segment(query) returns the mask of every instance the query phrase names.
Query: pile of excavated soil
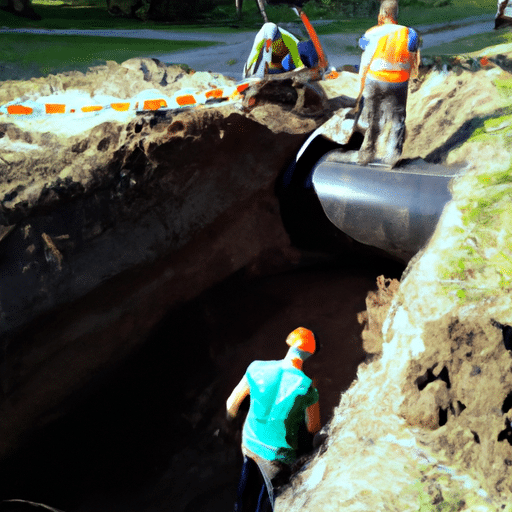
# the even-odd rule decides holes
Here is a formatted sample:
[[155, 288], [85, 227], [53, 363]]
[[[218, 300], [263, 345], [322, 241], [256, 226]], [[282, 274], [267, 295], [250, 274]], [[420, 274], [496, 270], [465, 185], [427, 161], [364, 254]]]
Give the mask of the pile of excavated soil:
[[[136, 124], [132, 122], [136, 117], [134, 112], [118, 112], [110, 110], [97, 115], [75, 118], [71, 114], [60, 117], [56, 115], [33, 119], [29, 117], [0, 115], [0, 147], [2, 151], [0, 193], [4, 203], [10, 203], [16, 196], [18, 201], [35, 201], [41, 190], [59, 180], [63, 181], [69, 178], [73, 183], [80, 183], [87, 189], [94, 180], [94, 172], [107, 166], [116, 150], [130, 139], [130, 133]], [[129, 99], [148, 89], [158, 91], [169, 96], [181, 89], [203, 90], [234, 84], [231, 79], [208, 73], [189, 73], [176, 66], [166, 66], [152, 59], [131, 59], [120, 65], [110, 61], [105, 65], [90, 69], [87, 73], [73, 72], [25, 81], [5, 81], [0, 89], [0, 105], [15, 100], [24, 101], [47, 97], [73, 99], [73, 95], [96, 97], [101, 96]]]
[[[2, 151], [0, 189], [0, 197], [5, 208], [10, 209], [21, 203], [34, 204], [39, 200], [42, 190], [56, 186], [61, 190], [80, 185], [85, 190], [93, 189], [116, 157], [116, 152], [139, 143], [144, 145], [144, 152], [172, 139], [192, 137], [198, 141], [208, 138], [208, 127], [233, 114], [257, 123], [275, 133], [306, 134], [314, 130], [329, 111], [351, 99], [345, 94], [353, 88], [355, 75], [347, 73], [331, 84], [326, 97], [333, 99], [326, 112], [320, 109], [324, 103], [316, 104], [315, 91], [310, 92], [301, 108], [293, 108], [298, 99], [293, 85], [274, 86], [271, 91], [255, 88], [252, 108], [242, 108], [242, 101], [205, 108], [182, 109], [178, 111], [140, 114], [133, 110], [122, 112], [109, 109], [89, 115], [77, 114], [30, 116], [0, 115], [0, 147]], [[74, 99], [83, 101], [83, 97], [131, 99], [146, 91], [152, 91], [169, 97], [178, 91], [198, 92], [235, 85], [235, 81], [221, 75], [204, 72], [188, 72], [177, 66], [167, 66], [153, 59], [130, 59], [120, 65], [113, 62], [91, 69], [85, 74], [78, 71], [24, 81], [5, 81], [0, 89], [0, 106], [18, 99], [20, 103], [47, 97], [49, 102], [70, 102]], [[239, 150], [244, 151], [244, 144], [250, 144], [250, 135], [241, 131]]]
[[[419, 157], [435, 162], [443, 160], [451, 150], [462, 143], [486, 117], [496, 114], [508, 105], [508, 97], [501, 92], [496, 82], [510, 77], [509, 73], [498, 66], [493, 66], [488, 69], [481, 69], [474, 72], [455, 67], [451, 72], [445, 71], [432, 72], [421, 77], [417, 84], [413, 85], [408, 101], [407, 118], [407, 134], [403, 154], [403, 158], [414, 158]], [[502, 158], [501, 154], [497, 153], [494, 158]]]
[[222, 75], [204, 72], [187, 71], [178, 66], [168, 66], [155, 59], [145, 58], [134, 58], [124, 62], [120, 65], [113, 61], [109, 61], [104, 65], [91, 68], [85, 73], [73, 71], [46, 77], [33, 78], [25, 81], [10, 80], [2, 82], [0, 90], [0, 105], [19, 98], [23, 100], [45, 96], [70, 90], [84, 91], [92, 96], [101, 94], [114, 96], [123, 99], [128, 99], [149, 88], [154, 88], [169, 96], [180, 89], [190, 88], [195, 89], [210, 88], [214, 86], [232, 85], [235, 81]]
[[382, 350], [382, 327], [390, 307], [394, 295], [398, 289], [400, 282], [396, 279], [387, 279], [383, 276], [379, 276], [377, 280], [377, 291], [369, 292], [366, 298], [366, 310], [358, 314], [358, 322], [364, 326], [364, 328], [361, 334], [363, 341], [363, 347], [366, 353], [371, 354], [379, 354]]

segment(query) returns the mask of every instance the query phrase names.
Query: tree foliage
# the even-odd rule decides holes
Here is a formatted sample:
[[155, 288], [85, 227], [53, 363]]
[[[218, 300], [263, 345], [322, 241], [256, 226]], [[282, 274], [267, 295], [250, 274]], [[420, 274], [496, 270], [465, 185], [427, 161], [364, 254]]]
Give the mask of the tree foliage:
[[362, 17], [375, 15], [378, 11], [379, 4], [379, 0], [317, 0], [317, 2], [322, 4], [327, 7], [331, 8], [339, 14], [346, 16], [357, 17], [355, 16]]
[[[215, 0], [149, 0], [148, 18], [153, 20], [166, 21], [189, 21], [202, 18], [204, 14], [215, 7]], [[234, 0], [233, 1], [233, 9], [234, 7]]]
[[[233, 18], [235, 14], [235, 0], [106, 0], [109, 12], [114, 15], [131, 17], [138, 16], [157, 21], [175, 22], [200, 20], [209, 16], [212, 12], [221, 13], [232, 13]], [[311, 10], [317, 12], [321, 12], [323, 17], [361, 17], [376, 16], [380, 0], [309, 0], [306, 4], [306, 11]], [[252, 0], [245, 0], [245, 4], [257, 4]], [[420, 1], [418, 0], [402, 0], [406, 1]]]

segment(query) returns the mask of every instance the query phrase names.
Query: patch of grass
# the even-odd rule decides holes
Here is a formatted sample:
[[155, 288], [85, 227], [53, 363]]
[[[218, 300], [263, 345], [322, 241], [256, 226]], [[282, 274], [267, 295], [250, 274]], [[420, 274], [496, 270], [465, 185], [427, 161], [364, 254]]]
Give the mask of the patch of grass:
[[475, 192], [475, 196], [461, 206], [462, 220], [466, 229], [458, 245], [452, 248], [450, 256], [444, 263], [441, 275], [444, 280], [453, 281], [446, 289], [457, 290], [456, 295], [461, 302], [478, 299], [492, 293], [492, 289], [480, 288], [478, 284], [481, 275], [486, 283], [495, 282], [495, 286], [508, 291], [512, 286], [512, 249], [510, 224], [512, 220], [512, 168], [489, 175], [478, 176], [478, 181], [485, 185]]
[[[471, 302], [491, 296], [497, 288], [506, 291], [512, 290], [512, 165], [509, 163], [497, 168], [488, 167], [487, 171], [468, 176], [460, 187], [458, 206], [461, 216], [461, 226], [451, 228], [445, 236], [453, 236], [454, 241], [438, 269], [444, 284], [445, 291], [458, 299], [460, 303]], [[483, 147], [495, 146], [501, 151], [512, 143], [512, 105], [501, 109], [478, 124], [467, 143]]]
[[[489, 143], [493, 142], [488, 138], [497, 135], [501, 136], [507, 134], [512, 131], [512, 107], [506, 107], [496, 114], [484, 119], [480, 122], [476, 122], [477, 126], [471, 135], [468, 139], [468, 142], [473, 142], [480, 139], [489, 139]], [[486, 177], [491, 175], [484, 174]], [[488, 179], [487, 177], [482, 179]]]
[[[470, 17], [495, 14], [497, 4], [482, 0], [450, 0], [447, 5], [441, 5], [437, 2], [419, 1], [408, 2], [405, 6], [401, 1], [398, 22], [404, 25], [418, 27], [421, 33], [421, 26], [427, 25], [452, 23], [456, 26], [458, 21]], [[345, 33], [361, 33], [376, 24], [376, 16], [352, 17], [344, 16], [342, 20], [334, 11], [330, 18], [327, 14], [326, 19], [334, 19], [333, 23], [316, 27], [318, 34], [329, 34], [338, 32]]]
[[449, 43], [444, 43], [440, 45], [428, 48], [421, 53], [424, 55], [458, 55], [465, 54], [481, 50], [484, 48], [500, 44], [512, 42], [512, 33], [494, 31], [490, 26], [489, 32], [473, 35], [458, 39]]
[[[31, 20], [17, 16], [5, 11], [1, 12], [2, 18], [1, 25], [11, 28], [84, 29], [144, 29], [182, 31], [203, 31], [225, 33], [259, 29], [263, 22], [261, 15], [254, 1], [248, 1], [244, 2], [242, 19], [238, 19], [234, 1], [228, 5], [219, 5], [209, 12], [205, 12], [201, 19], [191, 22], [164, 22], [116, 17], [109, 14], [106, 8], [106, 0], [72, 0], [68, 2], [61, 0], [35, 0], [32, 5], [35, 11], [43, 18], [39, 20]], [[289, 7], [282, 5], [273, 6], [267, 4], [266, 9], [269, 19], [276, 23], [291, 22], [301, 21]]]
[[77, 69], [84, 70], [91, 66], [102, 64], [109, 60], [120, 63], [130, 58], [139, 57], [207, 46], [214, 44], [202, 41], [170, 41], [122, 38], [72, 36], [61, 36], [26, 34], [9, 34], [0, 34], [0, 79], [4, 80], [17, 77], [13, 76], [13, 70], [17, 70], [23, 76], [24, 69], [32, 76], [45, 76], [51, 73], [55, 73]]
[[[510, 196], [512, 192], [508, 189], [504, 190], [499, 190], [491, 194], [476, 199], [470, 202], [461, 209], [463, 216], [462, 218], [464, 225], [468, 226], [476, 223], [479, 227], [489, 226], [493, 221], [495, 216], [499, 216], [503, 212], [501, 208], [496, 207], [503, 199], [506, 196]], [[510, 174], [511, 170], [508, 171]]]
[[509, 170], [501, 171], [494, 173], [489, 173], [481, 175], [477, 177], [479, 183], [480, 183], [484, 186], [502, 185], [507, 184], [512, 184], [512, 173], [510, 168]]
[[11, 28], [35, 28], [58, 29], [131, 29], [144, 28], [140, 21], [121, 18], [116, 18], [109, 15], [105, 7], [84, 6], [82, 7], [66, 5], [41, 5], [33, 3], [34, 10], [43, 18], [40, 20], [32, 20], [17, 16], [9, 12], [1, 11], [2, 20], [1, 25]]
[[504, 94], [507, 98], [512, 96], [512, 79], [495, 79], [494, 83], [500, 92]]
[[443, 482], [442, 476], [432, 480], [418, 481], [410, 486], [410, 490], [417, 496], [418, 501], [417, 506], [418, 512], [456, 512], [462, 509], [465, 503], [461, 493], [458, 489], [453, 490], [445, 485], [450, 482], [445, 478]]
[[496, 4], [489, 2], [482, 2], [460, 1], [453, 0], [449, 5], [435, 7], [425, 8], [414, 6], [401, 8], [399, 15], [399, 23], [414, 27], [424, 25], [452, 23], [456, 26], [458, 21], [471, 17], [494, 14], [496, 10]]

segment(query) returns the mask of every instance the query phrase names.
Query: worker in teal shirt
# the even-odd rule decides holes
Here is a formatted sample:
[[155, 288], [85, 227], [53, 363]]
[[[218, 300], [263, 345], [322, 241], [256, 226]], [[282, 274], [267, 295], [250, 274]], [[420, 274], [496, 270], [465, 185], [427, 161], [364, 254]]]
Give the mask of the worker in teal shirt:
[[[286, 341], [290, 348], [284, 359], [279, 361], [254, 361], [248, 368], [245, 374], [226, 402], [228, 417], [235, 418], [243, 400], [250, 395], [250, 408], [243, 428], [242, 441], [242, 450], [244, 459], [235, 512], [262, 512], [274, 503], [272, 480], [290, 464], [296, 460], [299, 443], [299, 433], [304, 423], [310, 433], [314, 434], [320, 430], [320, 417], [318, 399], [318, 392], [312, 381], [302, 370], [303, 362], [316, 351], [316, 343], [313, 332], [300, 326], [289, 334]], [[257, 489], [257, 497], [248, 489], [253, 485], [253, 481], [258, 478], [258, 469], [264, 481]]]

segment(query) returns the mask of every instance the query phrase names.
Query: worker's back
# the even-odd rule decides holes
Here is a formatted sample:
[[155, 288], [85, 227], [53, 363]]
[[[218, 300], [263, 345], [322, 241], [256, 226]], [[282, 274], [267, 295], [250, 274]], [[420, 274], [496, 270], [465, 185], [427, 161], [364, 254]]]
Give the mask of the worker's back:
[[361, 62], [361, 68], [369, 66], [368, 76], [387, 82], [407, 82], [414, 62], [419, 40], [417, 33], [413, 29], [397, 24], [388, 23], [373, 27], [366, 32], [359, 42], [360, 47], [364, 50]]
[[300, 426], [305, 420], [305, 412], [308, 407], [318, 401], [318, 392], [312, 385], [311, 379], [298, 369], [286, 364], [282, 361], [255, 361], [249, 367], [246, 374], [250, 388], [251, 404], [244, 428], [243, 435], [243, 442], [244, 446], [261, 457], [270, 460], [281, 460], [285, 462], [291, 462], [295, 459], [298, 446], [298, 434]]

